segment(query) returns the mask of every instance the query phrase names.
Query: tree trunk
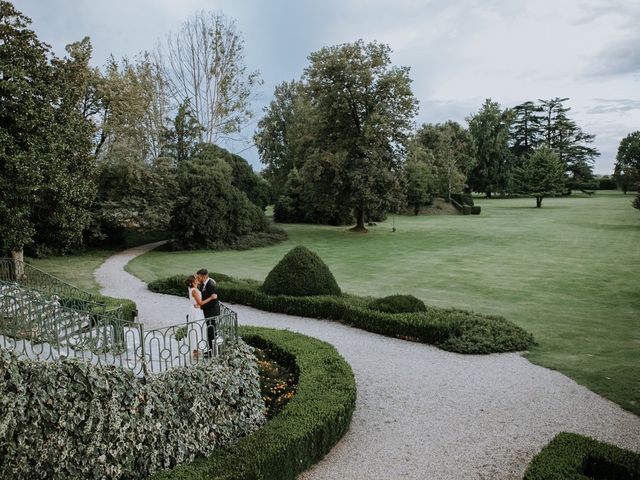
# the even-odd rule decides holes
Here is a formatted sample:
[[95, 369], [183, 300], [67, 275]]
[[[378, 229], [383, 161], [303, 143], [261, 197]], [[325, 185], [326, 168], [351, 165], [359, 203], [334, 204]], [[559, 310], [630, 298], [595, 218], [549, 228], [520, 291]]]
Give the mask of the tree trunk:
[[536, 199], [536, 208], [540, 208], [542, 204], [543, 197], [539, 196], [537, 196]]
[[18, 249], [11, 249], [11, 255], [13, 262], [13, 277], [15, 281], [20, 282], [25, 278], [24, 269], [24, 256], [23, 247]]
[[492, 194], [492, 192], [490, 191], [486, 191], [485, 194], [487, 199], [490, 199]]
[[355, 209], [356, 217], [356, 222], [357, 220], [356, 226], [350, 229], [350, 231], [357, 232], [366, 232], [368, 231], [364, 225], [364, 207], [362, 204], [361, 206]]

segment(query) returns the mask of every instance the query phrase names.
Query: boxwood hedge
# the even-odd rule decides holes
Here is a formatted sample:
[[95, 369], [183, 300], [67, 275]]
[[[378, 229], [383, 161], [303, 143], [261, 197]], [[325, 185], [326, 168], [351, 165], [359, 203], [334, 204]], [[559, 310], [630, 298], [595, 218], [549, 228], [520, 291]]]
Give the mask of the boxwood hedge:
[[524, 475], [524, 480], [587, 480], [591, 479], [600, 480], [640, 480], [640, 454], [633, 452], [577, 434], [562, 432], [555, 437], [530, 463]]
[[350, 367], [331, 345], [316, 339], [288, 331], [254, 327], [242, 327], [240, 333], [246, 342], [257, 347], [270, 349], [278, 357], [278, 361], [288, 365], [298, 375], [298, 387], [296, 393], [281, 413], [258, 430], [240, 440], [230, 448], [219, 450], [211, 456], [154, 475], [151, 480], [191, 480], [195, 479], [254, 480], [291, 480], [322, 458], [338, 441], [348, 429], [355, 406], [356, 396], [355, 380]]
[[[412, 340], [435, 345], [443, 349], [460, 353], [475, 354], [526, 350], [533, 342], [533, 336], [523, 329], [499, 316], [485, 315], [463, 310], [438, 308], [430, 305], [425, 312], [389, 313], [373, 310], [368, 306], [373, 299], [348, 295], [332, 295], [300, 297], [284, 295], [268, 295], [262, 291], [258, 282], [234, 280], [218, 282], [218, 291], [223, 301], [251, 306], [266, 311], [301, 316], [334, 320], [375, 333]], [[149, 287], [152, 291], [167, 293], [178, 291], [178, 286], [171, 284], [185, 276], [177, 276], [150, 282]], [[181, 287], [181, 296], [185, 287]]]

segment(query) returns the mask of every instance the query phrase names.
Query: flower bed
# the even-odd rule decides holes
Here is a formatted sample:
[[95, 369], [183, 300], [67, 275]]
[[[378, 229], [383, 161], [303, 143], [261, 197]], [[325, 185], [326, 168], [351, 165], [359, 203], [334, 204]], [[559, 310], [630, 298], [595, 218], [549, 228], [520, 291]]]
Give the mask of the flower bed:
[[255, 432], [243, 438], [230, 448], [215, 452], [212, 456], [154, 475], [151, 480], [187, 480], [211, 478], [230, 480], [250, 479], [291, 480], [322, 458], [348, 430], [355, 405], [356, 395], [355, 380], [350, 367], [331, 345], [316, 339], [288, 331], [251, 327], [241, 327], [241, 334], [246, 342], [257, 347], [270, 350], [280, 364], [289, 365], [299, 379], [296, 393], [280, 413]]

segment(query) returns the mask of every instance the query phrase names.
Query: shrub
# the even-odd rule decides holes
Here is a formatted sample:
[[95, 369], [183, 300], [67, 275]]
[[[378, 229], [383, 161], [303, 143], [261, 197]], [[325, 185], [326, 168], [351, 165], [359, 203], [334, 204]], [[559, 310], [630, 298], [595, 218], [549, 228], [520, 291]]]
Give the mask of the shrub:
[[171, 230], [174, 237], [173, 244], [176, 248], [184, 248], [188, 249], [205, 248], [213, 249], [235, 244], [239, 238], [267, 230], [268, 226], [267, 220], [262, 209], [251, 202], [246, 195], [232, 184], [232, 168], [222, 159], [205, 157], [181, 162], [177, 172], [178, 194], [171, 222]]
[[524, 475], [524, 480], [542, 480], [593, 479], [640, 480], [640, 454], [633, 452], [577, 434], [562, 432], [555, 437], [530, 463]]
[[473, 215], [479, 215], [481, 212], [481, 207], [479, 206], [472, 206], [471, 209], [470, 213]]
[[292, 315], [334, 320], [375, 333], [412, 340], [435, 345], [443, 349], [460, 353], [477, 354], [526, 350], [533, 342], [533, 336], [523, 329], [501, 317], [454, 309], [446, 309], [429, 306], [426, 312], [399, 313], [393, 314], [373, 310], [369, 308], [370, 299], [349, 295], [300, 296], [279, 295], [275, 296], [264, 293], [257, 281], [224, 281], [218, 283], [218, 293], [223, 301], [251, 306], [266, 311]]
[[426, 311], [426, 307], [423, 301], [411, 295], [393, 295], [373, 300], [369, 304], [369, 308], [377, 311], [389, 313], [400, 313]]
[[264, 292], [271, 295], [278, 295], [283, 294], [297, 296], [332, 295], [339, 295], [341, 291], [333, 275], [318, 255], [310, 251], [305, 246], [297, 246], [286, 254], [267, 276], [262, 287]]
[[[148, 289], [154, 292], [184, 297], [188, 297], [188, 290], [185, 284], [185, 280], [190, 274], [179, 274], [162, 279], [154, 280], [148, 284]], [[220, 273], [210, 272], [209, 276], [217, 282], [224, 281], [232, 281], [232, 278], [226, 275]]]
[[330, 344], [294, 332], [252, 327], [241, 327], [241, 334], [246, 342], [259, 348], [268, 349], [278, 356], [279, 363], [291, 365], [296, 372], [299, 380], [297, 391], [282, 412], [258, 430], [240, 440], [230, 448], [217, 451], [210, 457], [154, 475], [152, 480], [180, 480], [205, 479], [246, 480], [251, 479], [292, 480], [327, 454], [348, 429], [355, 406], [356, 388], [354, 377], [350, 367]]
[[129, 371], [112, 366], [102, 367], [77, 360], [60, 360], [45, 362], [17, 359], [14, 353], [4, 350], [0, 352], [0, 478], [27, 479], [39, 478], [62, 479], [102, 478], [106, 479], [125, 478], [131, 479], [146, 478], [150, 473], [212, 453], [253, 431], [264, 422], [262, 399], [260, 395], [256, 363], [250, 348], [240, 342], [236, 348], [229, 348], [220, 359], [185, 368], [174, 368], [162, 374], [149, 376], [144, 383]]

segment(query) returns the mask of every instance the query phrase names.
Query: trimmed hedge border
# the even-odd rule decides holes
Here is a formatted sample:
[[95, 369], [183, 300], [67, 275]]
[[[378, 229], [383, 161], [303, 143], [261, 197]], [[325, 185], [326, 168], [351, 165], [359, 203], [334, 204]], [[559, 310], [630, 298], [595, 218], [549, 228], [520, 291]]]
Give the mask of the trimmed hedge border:
[[234, 480], [291, 480], [324, 457], [349, 428], [356, 401], [356, 384], [351, 368], [331, 345], [316, 339], [288, 331], [256, 327], [241, 327], [240, 332], [245, 342], [256, 347], [271, 349], [278, 361], [291, 366], [298, 376], [298, 387], [296, 393], [281, 413], [258, 430], [240, 440], [233, 446], [215, 453], [210, 457], [155, 474], [150, 480], [182, 480], [205, 479]]
[[572, 433], [562, 432], [555, 437], [530, 463], [524, 475], [524, 480], [587, 480], [591, 479], [602, 480], [608, 479], [625, 480], [640, 480], [640, 454], [636, 453], [584, 436]]
[[[336, 320], [348, 325], [375, 333], [435, 345], [444, 350], [467, 354], [483, 354], [526, 350], [534, 341], [532, 335], [513, 323], [500, 316], [484, 315], [468, 311], [427, 306], [426, 312], [400, 313], [387, 313], [373, 310], [369, 306], [373, 299], [350, 295], [332, 296], [316, 296], [300, 297], [281, 295], [276, 296], [268, 295], [261, 290], [259, 281], [219, 281], [218, 286], [219, 295], [224, 301], [254, 307], [264, 311], [315, 318]], [[149, 283], [148, 288], [155, 292], [185, 296], [185, 289], [182, 282], [184, 276], [177, 275]]]

